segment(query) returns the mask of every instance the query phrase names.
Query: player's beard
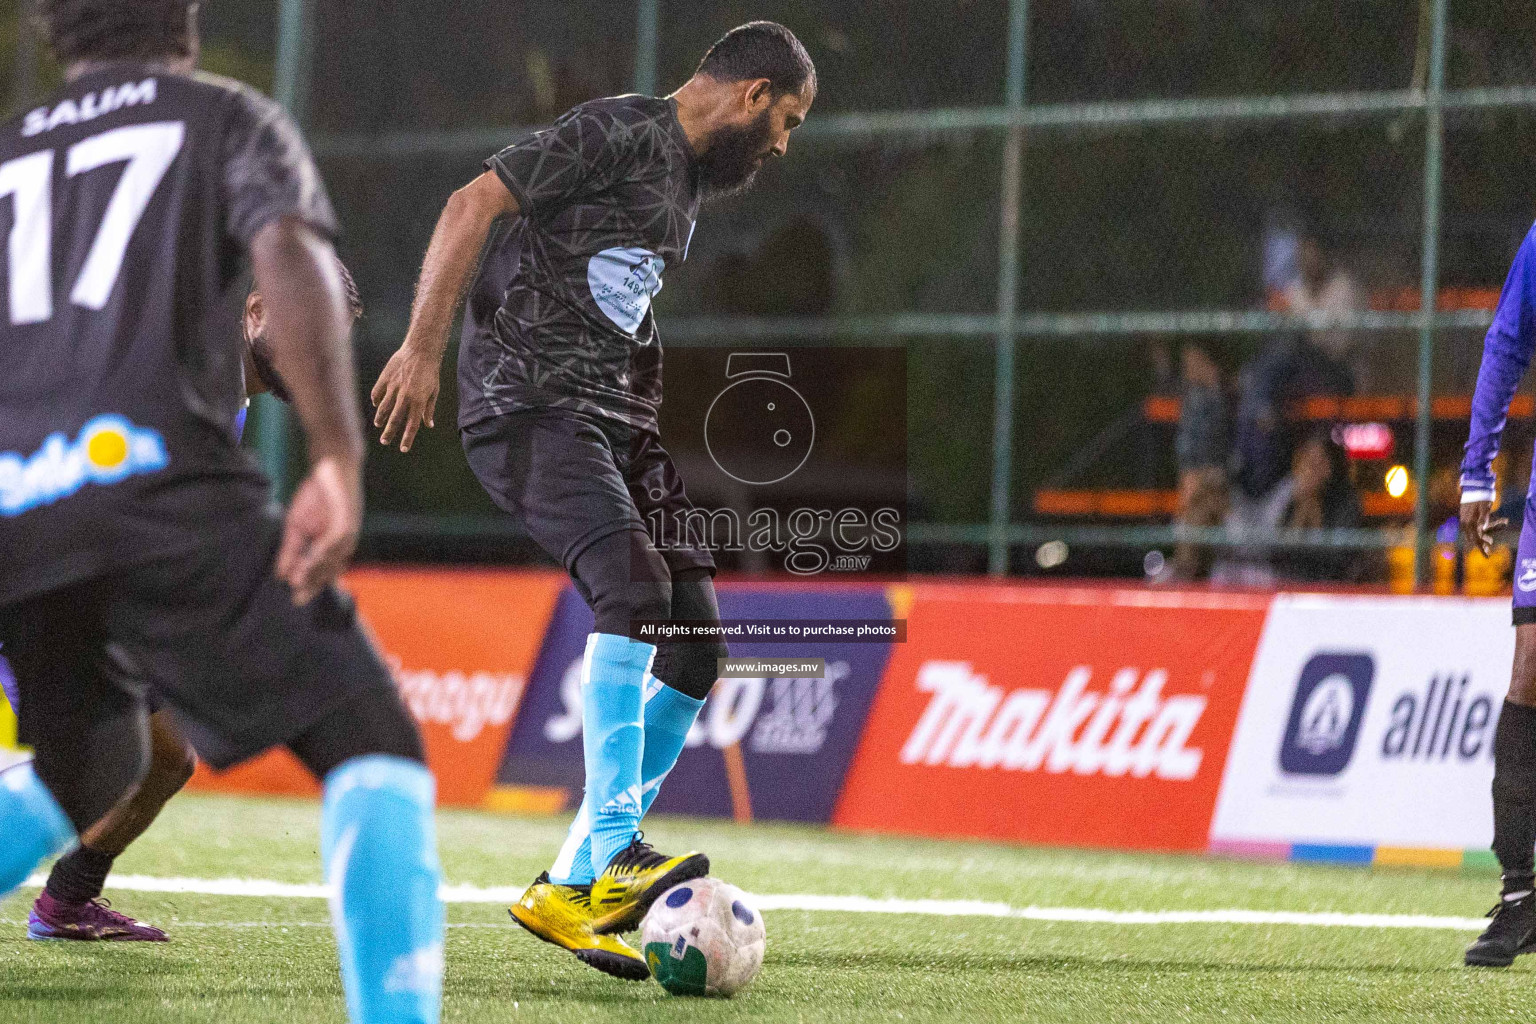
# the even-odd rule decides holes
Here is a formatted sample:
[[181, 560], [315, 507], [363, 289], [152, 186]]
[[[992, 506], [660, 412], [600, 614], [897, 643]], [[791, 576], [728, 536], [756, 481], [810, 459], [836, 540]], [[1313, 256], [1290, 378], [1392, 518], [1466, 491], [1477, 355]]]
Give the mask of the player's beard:
[[722, 126], [712, 134], [707, 151], [698, 158], [702, 196], [705, 202], [741, 193], [751, 186], [767, 155], [772, 128], [767, 109], [756, 120], [741, 126]]

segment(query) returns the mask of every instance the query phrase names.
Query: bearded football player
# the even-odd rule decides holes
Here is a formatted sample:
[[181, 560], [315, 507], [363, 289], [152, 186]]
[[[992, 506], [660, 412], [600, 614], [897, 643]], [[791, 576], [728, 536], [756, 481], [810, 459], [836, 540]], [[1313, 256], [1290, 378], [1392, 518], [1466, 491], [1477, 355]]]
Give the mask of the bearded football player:
[[710, 870], [703, 854], [665, 855], [644, 842], [638, 826], [679, 754], [726, 651], [720, 640], [650, 643], [638, 624], [671, 619], [718, 621], [712, 555], [684, 529], [691, 503], [658, 433], [662, 354], [651, 305], [667, 266], [685, 260], [701, 203], [746, 189], [767, 159], [785, 155], [790, 132], [804, 121], [817, 92], [814, 66], [800, 41], [783, 25], [755, 21], [732, 30], [710, 47], [691, 78], [668, 98], [628, 95], [581, 103], [550, 126], [488, 158], [481, 175], [450, 197], [426, 253], [408, 333], [371, 392], [382, 442], [408, 452], [420, 427], [432, 427], [441, 366], [455, 310], [469, 294], [459, 356], [460, 432], [469, 463], [490, 496], [566, 569], [596, 617], [582, 667], [586, 793], [558, 859], [510, 911], [520, 925], [602, 971], [634, 981], [649, 976], [644, 960], [617, 935], [635, 927], [661, 892]]

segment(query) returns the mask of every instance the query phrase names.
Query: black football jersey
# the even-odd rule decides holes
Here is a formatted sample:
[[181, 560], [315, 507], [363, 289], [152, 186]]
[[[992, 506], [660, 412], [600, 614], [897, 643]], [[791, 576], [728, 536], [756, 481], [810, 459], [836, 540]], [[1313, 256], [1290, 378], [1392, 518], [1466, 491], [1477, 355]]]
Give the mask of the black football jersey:
[[300, 133], [279, 106], [241, 84], [211, 76], [174, 74], [156, 66], [127, 63], [105, 67], [66, 86], [51, 100], [0, 128], [0, 268], [0, 605], [125, 565], [195, 546], [211, 521], [265, 504], [265, 481], [233, 437], [232, 425], [243, 397], [238, 288], [249, 242], [265, 224], [292, 215], [329, 235], [335, 231], [334, 214]]
[[661, 394], [661, 352], [651, 304], [667, 267], [683, 262], [696, 221], [700, 197], [696, 160], [670, 100], [637, 94], [589, 101], [569, 110], [552, 126], [510, 146], [485, 161], [517, 199], [522, 216], [494, 232], [469, 299], [459, 358], [461, 427], [491, 416], [533, 407], [568, 408], [654, 431]]

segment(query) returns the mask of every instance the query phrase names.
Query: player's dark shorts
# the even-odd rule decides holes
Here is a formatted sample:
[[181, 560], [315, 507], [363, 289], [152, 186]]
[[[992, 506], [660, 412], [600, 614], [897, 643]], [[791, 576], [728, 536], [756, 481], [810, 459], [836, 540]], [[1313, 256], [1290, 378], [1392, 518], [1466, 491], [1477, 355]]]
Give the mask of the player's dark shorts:
[[688, 531], [689, 514], [694, 510], [673, 461], [653, 432], [634, 429], [620, 422], [561, 409], [532, 409], [491, 417], [463, 428], [462, 440], [471, 469], [497, 505], [518, 519], [536, 543], [571, 572], [580, 554], [594, 542], [623, 529], [646, 531], [673, 574], [700, 567], [714, 573], [715, 561], [701, 539], [698, 524]]
[[1518, 545], [1513, 575], [1513, 621], [1515, 625], [1536, 623], [1536, 494], [1528, 494], [1525, 502], [1524, 519]]
[[[3, 653], [3, 648], [0, 648], [0, 690], [14, 713], [20, 707], [19, 685], [11, 668]], [[151, 689], [145, 688], [145, 704], [148, 714], [155, 714], [164, 706]]]
[[391, 677], [357, 619], [351, 599], [332, 587], [303, 608], [294, 606], [289, 588], [272, 574], [281, 525], [272, 515], [236, 516], [197, 548], [66, 586], [0, 610], [0, 638], [19, 687], [19, 719], [22, 741], [41, 747], [49, 734], [89, 735], [93, 725], [145, 707], [148, 691], [172, 710], [200, 757], [215, 768], [225, 768], [294, 738], [338, 706], [364, 692], [394, 693]]

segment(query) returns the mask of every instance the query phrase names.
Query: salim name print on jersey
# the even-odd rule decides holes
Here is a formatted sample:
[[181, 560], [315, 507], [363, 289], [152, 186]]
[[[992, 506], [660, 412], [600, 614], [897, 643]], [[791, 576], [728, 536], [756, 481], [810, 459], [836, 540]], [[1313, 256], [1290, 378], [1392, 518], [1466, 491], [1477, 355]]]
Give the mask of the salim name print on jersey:
[[24, 137], [32, 137], [63, 125], [71, 125], [92, 120], [125, 107], [155, 103], [157, 93], [157, 81], [152, 77], [136, 83], [127, 82], [115, 87], [86, 93], [77, 101], [67, 97], [51, 109], [42, 107], [29, 111], [25, 116], [21, 132]]
[[155, 430], [137, 427], [119, 415], [102, 415], [88, 421], [72, 444], [63, 434], [50, 435], [29, 458], [14, 452], [0, 452], [0, 515], [13, 516], [72, 495], [86, 484], [112, 485], [132, 475], [164, 469], [169, 463], [164, 442]]

